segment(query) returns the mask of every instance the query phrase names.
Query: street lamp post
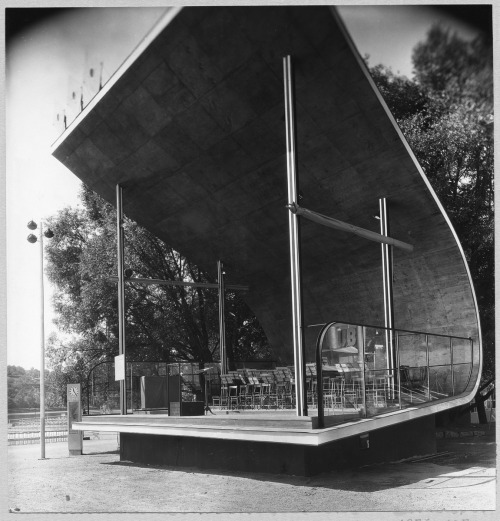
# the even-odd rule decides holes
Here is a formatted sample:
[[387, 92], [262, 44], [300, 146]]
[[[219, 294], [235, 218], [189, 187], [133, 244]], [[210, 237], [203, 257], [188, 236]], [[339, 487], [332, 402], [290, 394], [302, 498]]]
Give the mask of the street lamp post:
[[[52, 231], [48, 228], [43, 234], [43, 224], [40, 220], [40, 231], [39, 238], [34, 234], [29, 234], [27, 238], [28, 242], [35, 243], [39, 240], [40, 244], [40, 265], [41, 297], [41, 342], [40, 365], [40, 432], [41, 454], [41, 459], [45, 459], [45, 373], [45, 356], [44, 305], [44, 284], [43, 251], [43, 235], [47, 238], [52, 238], [54, 235]], [[34, 230], [38, 227], [34, 221], [30, 221], [27, 226], [30, 230]]]

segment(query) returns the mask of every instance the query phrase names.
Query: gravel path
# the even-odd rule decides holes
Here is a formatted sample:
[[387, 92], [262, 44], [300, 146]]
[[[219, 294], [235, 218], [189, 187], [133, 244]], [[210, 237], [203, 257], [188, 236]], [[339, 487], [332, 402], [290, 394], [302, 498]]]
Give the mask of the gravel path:
[[[450, 454], [426, 461], [385, 464], [349, 471], [331, 472], [308, 478], [291, 476], [219, 471], [210, 473], [188, 468], [156, 467], [119, 461], [116, 438], [84, 441], [84, 456], [69, 457], [66, 443], [46, 444], [46, 460], [39, 460], [40, 445], [12, 446], [8, 448], [9, 477], [8, 508], [21, 513], [42, 512], [74, 513], [93, 512], [317, 512], [387, 511], [490, 510], [495, 508], [496, 469], [494, 432], [485, 436], [441, 441], [438, 450]], [[478, 519], [494, 519], [495, 514], [477, 512]], [[468, 520], [477, 519], [469, 515]]]

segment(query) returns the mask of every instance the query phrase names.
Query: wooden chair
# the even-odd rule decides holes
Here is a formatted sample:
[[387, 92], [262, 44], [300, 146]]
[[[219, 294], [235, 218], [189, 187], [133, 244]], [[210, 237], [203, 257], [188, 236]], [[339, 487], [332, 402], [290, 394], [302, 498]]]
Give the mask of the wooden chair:
[[252, 408], [257, 408], [255, 407], [261, 408], [262, 404], [262, 389], [260, 379], [256, 376], [252, 376], [254, 377], [249, 377], [249, 381], [250, 381], [252, 385], [251, 394], [251, 398]]
[[360, 397], [359, 394], [359, 387], [357, 386], [355, 381], [352, 378], [344, 382], [344, 402], [345, 406], [350, 405], [356, 409], [358, 408], [358, 402]]
[[273, 381], [270, 373], [261, 373], [261, 385], [260, 383], [261, 390], [261, 402], [260, 407], [263, 408], [265, 407], [270, 408], [272, 404], [271, 403], [271, 395], [272, 385]]
[[330, 379], [328, 387], [324, 392], [323, 399], [325, 408], [328, 412], [333, 411], [337, 408], [343, 408], [344, 379], [338, 376]]
[[234, 408], [238, 409], [240, 401], [238, 391], [238, 386], [234, 385], [230, 385], [228, 388], [229, 410]]
[[229, 393], [229, 387], [234, 385], [232, 375], [228, 374], [220, 374], [221, 384], [221, 408], [227, 407], [226, 408], [230, 406]]
[[218, 407], [221, 409], [227, 408], [228, 404], [228, 390], [226, 386], [221, 386], [220, 390], [220, 394], [212, 396], [212, 403], [214, 407]]
[[331, 398], [332, 408], [334, 409], [338, 407], [343, 409], [345, 405], [345, 400], [344, 389], [345, 381], [343, 377], [335, 377], [331, 379]]

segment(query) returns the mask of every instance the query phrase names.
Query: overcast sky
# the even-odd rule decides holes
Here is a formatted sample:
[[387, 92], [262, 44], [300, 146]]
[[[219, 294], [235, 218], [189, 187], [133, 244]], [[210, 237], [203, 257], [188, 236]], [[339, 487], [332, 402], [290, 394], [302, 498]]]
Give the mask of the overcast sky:
[[[63, 131], [63, 115], [65, 111], [69, 123], [78, 112], [82, 91], [85, 105], [97, 90], [101, 66], [104, 83], [110, 77], [164, 12], [164, 8], [101, 8], [97, 9], [74, 9], [69, 13], [47, 20], [18, 35], [7, 48], [6, 75], [6, 138], [7, 160], [6, 191], [7, 207], [7, 364], [40, 368], [40, 260], [38, 244], [30, 244], [25, 240], [29, 232], [26, 226], [28, 221], [49, 217], [68, 205], [77, 205], [78, 179], [50, 155], [50, 146]], [[361, 54], [370, 54], [370, 65], [381, 63], [392, 67], [395, 72], [411, 76], [411, 50], [417, 42], [423, 39], [430, 25], [443, 15], [427, 7], [407, 6], [340, 7], [340, 12]], [[50, 288], [46, 283], [46, 338], [54, 330], [50, 300]], [[470, 37], [474, 34], [469, 28], [453, 19], [443, 19], [453, 25], [463, 36]]]

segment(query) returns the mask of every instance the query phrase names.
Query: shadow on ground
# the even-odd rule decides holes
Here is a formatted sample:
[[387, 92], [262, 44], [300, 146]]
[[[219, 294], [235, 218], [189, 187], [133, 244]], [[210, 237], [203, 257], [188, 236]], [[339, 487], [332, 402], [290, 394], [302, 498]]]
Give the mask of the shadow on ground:
[[98, 451], [94, 452], [84, 452], [83, 455], [86, 456], [95, 456], [107, 454], [119, 454], [119, 449], [115, 450], [113, 450], [101, 452]]
[[483, 436], [475, 436], [467, 438], [455, 438], [438, 440], [438, 453], [428, 458], [378, 464], [352, 469], [333, 471], [308, 477], [279, 474], [258, 473], [215, 469], [200, 469], [193, 467], [181, 467], [136, 463], [128, 461], [107, 462], [101, 464], [106, 465], [154, 469], [160, 472], [179, 472], [242, 478], [282, 484], [358, 492], [376, 492], [396, 487], [423, 488], [442, 486], [447, 483], [453, 486], [460, 486], [459, 479], [469, 486], [495, 480], [496, 455], [495, 431], [491, 430]]

